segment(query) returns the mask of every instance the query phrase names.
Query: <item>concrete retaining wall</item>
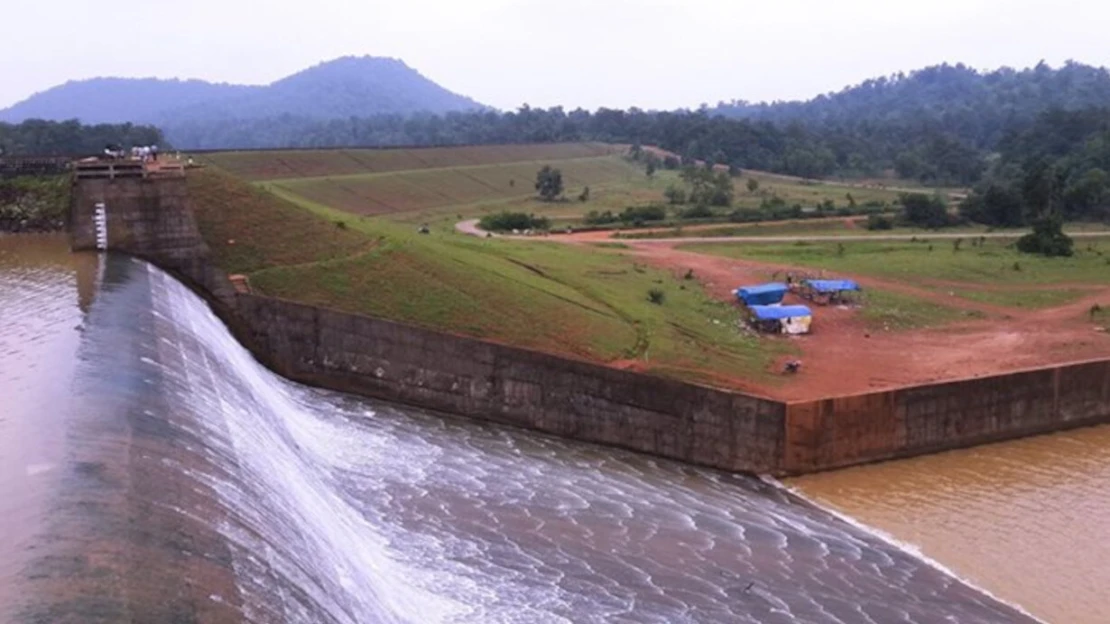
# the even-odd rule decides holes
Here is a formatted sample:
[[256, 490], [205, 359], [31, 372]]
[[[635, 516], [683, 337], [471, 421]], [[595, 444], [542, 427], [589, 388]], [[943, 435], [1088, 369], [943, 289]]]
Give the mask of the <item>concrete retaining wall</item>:
[[290, 378], [315, 385], [364, 394], [538, 430], [575, 439], [618, 446], [701, 465], [746, 472], [778, 472], [782, 456], [784, 404], [776, 402], [446, 334], [373, 318], [335, 312], [290, 302], [249, 295], [239, 295], [237, 312], [248, 335], [244, 337], [273, 369]]
[[237, 314], [245, 340], [279, 373], [302, 382], [534, 429], [580, 440], [614, 445], [723, 470], [782, 475], [799, 474], [900, 457], [904, 457], [1110, 421], [1110, 361], [1090, 362], [996, 376], [790, 404], [610, 368], [385, 321], [257, 296], [239, 295]]
[[185, 178], [153, 178], [75, 179], [69, 218], [71, 244], [74, 250], [97, 250], [96, 206], [102, 203], [106, 209], [107, 249], [128, 253], [148, 260], [212, 294], [221, 301], [230, 301], [235, 293], [224, 274], [211, 263], [208, 249], [200, 234], [190, 204]]
[[839, 398], [789, 404], [786, 409], [785, 455], [782, 467], [785, 473], [803, 473], [891, 458], [910, 456], [1076, 427], [1110, 422], [1110, 360], [1101, 360], [974, 379], [932, 384]]

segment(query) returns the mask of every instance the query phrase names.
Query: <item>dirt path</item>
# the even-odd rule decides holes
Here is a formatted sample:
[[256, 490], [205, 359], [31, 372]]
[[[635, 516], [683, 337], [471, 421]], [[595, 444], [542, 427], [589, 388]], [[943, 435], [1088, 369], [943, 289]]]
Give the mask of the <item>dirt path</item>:
[[[998, 372], [1107, 356], [1110, 352], [1110, 335], [1098, 332], [1083, 316], [1093, 303], [1110, 301], [1110, 287], [1104, 287], [1079, 301], [1055, 308], [1031, 311], [962, 300], [955, 307], [984, 314], [986, 319], [974, 319], [927, 330], [891, 331], [869, 328], [854, 309], [815, 306], [814, 334], [793, 339], [802, 351], [803, 370], [794, 382], [766, 391], [779, 398], [793, 400], [850, 394], [869, 390], [942, 380], [983, 376]], [[786, 266], [709, 256], [662, 245], [638, 245], [629, 250], [641, 261], [680, 275], [691, 269], [713, 298], [734, 302], [733, 290], [738, 284], [767, 281], [775, 273], [790, 269]], [[849, 274], [867, 289], [878, 289], [935, 300], [937, 293], [899, 282]], [[790, 294], [788, 303], [806, 303]], [[751, 385], [745, 380], [734, 380], [734, 386]]]
[[[798, 338], [769, 337], [765, 340], [793, 340], [800, 350], [803, 370], [788, 383], [763, 387], [747, 379], [721, 379], [723, 385], [757, 390], [782, 400], [802, 400], [945, 380], [968, 378], [1110, 355], [1110, 334], [1098, 330], [1084, 315], [1093, 303], [1110, 303], [1110, 286], [1093, 287], [1089, 284], [1007, 285], [978, 285], [939, 280], [922, 280], [919, 285], [848, 273], [836, 274], [857, 280], [863, 287], [936, 301], [937, 289], [974, 287], [995, 290], [1054, 290], [1083, 287], [1092, 293], [1070, 304], [1046, 309], [1029, 310], [960, 299], [951, 306], [975, 313], [977, 317], [932, 329], [897, 331], [869, 326], [855, 309], [815, 306], [814, 333]], [[764, 282], [800, 267], [743, 259], [713, 256], [678, 248], [679, 244], [726, 241], [739, 243], [868, 240], [882, 241], [911, 240], [914, 235], [830, 236], [695, 237], [672, 239], [611, 239], [609, 231], [549, 236], [545, 239], [573, 245], [617, 241], [627, 246], [621, 252], [632, 255], [640, 262], [671, 272], [681, 278], [689, 269], [712, 297], [724, 301], [735, 302], [733, 291], [739, 284]], [[457, 224], [458, 231], [479, 236], [486, 235], [473, 220]], [[967, 238], [969, 234], [916, 235], [933, 239]], [[1013, 238], [1014, 233], [991, 233], [986, 238]], [[1073, 233], [1075, 237], [1107, 235], [1096, 233]], [[787, 303], [804, 303], [793, 295], [788, 295]], [[610, 364], [635, 368], [635, 361]]]

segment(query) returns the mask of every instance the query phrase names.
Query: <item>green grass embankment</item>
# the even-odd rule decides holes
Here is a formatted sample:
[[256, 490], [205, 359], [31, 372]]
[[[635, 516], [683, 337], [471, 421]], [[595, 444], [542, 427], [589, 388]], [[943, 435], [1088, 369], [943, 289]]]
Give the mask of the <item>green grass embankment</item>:
[[[549, 352], [607, 362], [617, 361], [674, 377], [710, 382], [764, 377], [771, 359], [788, 347], [755, 338], [738, 329], [739, 315], [735, 306], [711, 300], [697, 283], [640, 265], [618, 250], [566, 246], [554, 243], [479, 239], [459, 234], [446, 224], [427, 235], [418, 234], [413, 227], [378, 218], [358, 217], [286, 192], [269, 193], [220, 172], [207, 171], [189, 180], [202, 230], [224, 269], [247, 274], [259, 293]], [[665, 292], [662, 305], [648, 301], [651, 288]]]

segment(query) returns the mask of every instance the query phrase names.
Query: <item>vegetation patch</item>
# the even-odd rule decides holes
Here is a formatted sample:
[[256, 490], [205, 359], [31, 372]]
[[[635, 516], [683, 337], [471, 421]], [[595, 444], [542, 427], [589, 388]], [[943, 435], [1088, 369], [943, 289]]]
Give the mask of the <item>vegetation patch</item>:
[[1002, 290], [984, 289], [959, 289], [952, 291], [955, 296], [967, 300], [1001, 306], [1028, 309], [1038, 309], [1049, 308], [1068, 304], [1078, 300], [1090, 292], [1085, 290], [1068, 288], [1069, 289], [1006, 289]]
[[497, 231], [501, 232], [510, 231], [545, 230], [550, 227], [550, 221], [546, 218], [519, 212], [502, 212], [482, 217], [479, 221], [479, 227], [487, 231]]
[[1110, 251], [1110, 239], [1089, 239], [1085, 248], [1066, 258], [1034, 256], [1018, 252], [1009, 241], [993, 239], [977, 239], [971, 235], [958, 249], [951, 240], [930, 241], [927, 236], [915, 241], [816, 242], [803, 244], [778, 244], [740, 245], [724, 243], [697, 243], [682, 245], [683, 249], [727, 257], [751, 259], [822, 270], [828, 273], [841, 272], [902, 280], [909, 284], [919, 283], [923, 279], [980, 284], [1044, 284], [1077, 283], [1110, 284], [1110, 264], [1106, 261]]
[[65, 175], [42, 177], [20, 177], [0, 181], [0, 231], [15, 232], [53, 231], [64, 228], [71, 197], [71, 178]]
[[982, 316], [975, 313], [927, 299], [885, 291], [872, 289], [867, 292], [862, 315], [871, 329], [895, 331], [926, 328]]

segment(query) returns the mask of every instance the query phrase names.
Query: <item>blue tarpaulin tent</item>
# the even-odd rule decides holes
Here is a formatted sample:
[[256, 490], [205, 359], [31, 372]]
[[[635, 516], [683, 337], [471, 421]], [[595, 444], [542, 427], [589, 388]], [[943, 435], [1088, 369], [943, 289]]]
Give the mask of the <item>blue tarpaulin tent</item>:
[[754, 305], [749, 308], [757, 320], [780, 320], [788, 318], [795, 318], [812, 316], [811, 310], [806, 306], [799, 305], [777, 306]]
[[735, 292], [736, 296], [748, 306], [767, 305], [781, 303], [787, 291], [787, 285], [780, 283], [769, 283], [760, 285], [739, 287]]
[[790, 305], [786, 306], [776, 305], [765, 306], [756, 305], [748, 307], [753, 317], [753, 324], [762, 331], [777, 332], [788, 334], [801, 334], [808, 333], [812, 322], [812, 312], [807, 306], [797, 305]]
[[855, 281], [841, 279], [839, 280], [806, 280], [806, 284], [816, 292], [824, 294], [827, 293], [834, 293], [848, 291], [857, 291], [861, 289]]

